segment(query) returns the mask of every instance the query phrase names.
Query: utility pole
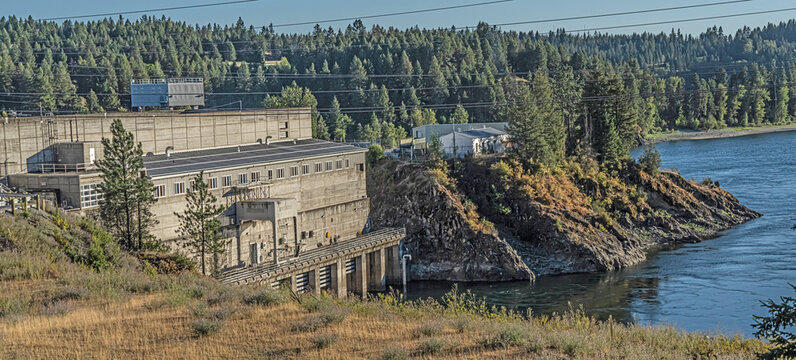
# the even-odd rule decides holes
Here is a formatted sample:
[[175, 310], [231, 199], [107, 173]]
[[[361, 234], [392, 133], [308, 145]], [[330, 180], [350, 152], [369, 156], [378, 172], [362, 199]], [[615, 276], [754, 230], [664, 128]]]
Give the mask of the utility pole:
[[406, 297], [407, 293], [407, 279], [406, 266], [407, 260], [411, 260], [412, 256], [409, 254], [404, 254], [402, 257], [402, 276], [403, 292], [404, 298]]

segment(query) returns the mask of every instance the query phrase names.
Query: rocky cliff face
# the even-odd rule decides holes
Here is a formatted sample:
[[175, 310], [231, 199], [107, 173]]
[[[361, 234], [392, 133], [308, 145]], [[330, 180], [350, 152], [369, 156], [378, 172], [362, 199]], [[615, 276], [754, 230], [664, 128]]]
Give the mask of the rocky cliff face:
[[421, 165], [393, 162], [387, 162], [369, 170], [368, 194], [371, 199], [371, 222], [374, 227], [403, 226], [408, 231], [404, 244], [413, 258], [410, 264], [410, 275], [412, 279], [421, 280], [483, 281], [533, 280], [533, 274], [514, 249], [491, 229], [489, 224], [480, 222], [473, 210], [467, 210], [458, 195], [439, 183]]
[[468, 174], [466, 179], [461, 177], [460, 189], [478, 204], [479, 211], [502, 228], [509, 229], [503, 232], [509, 242], [537, 275], [601, 271], [616, 269], [636, 264], [645, 260], [649, 249], [663, 245], [700, 241], [714, 236], [718, 232], [761, 215], [741, 205], [732, 195], [713, 184], [700, 184], [686, 180], [678, 174], [669, 172], [645, 173], [633, 162], [626, 163], [618, 173], [608, 175], [595, 169], [589, 170], [579, 164], [567, 164], [564, 169], [545, 172], [533, 175], [526, 174], [515, 164], [510, 165], [497, 159], [470, 162], [462, 172]]
[[601, 271], [621, 268], [645, 261], [648, 250], [663, 245], [700, 241], [714, 236], [718, 232], [761, 215], [741, 205], [731, 194], [713, 184], [701, 184], [686, 180], [676, 173], [666, 172], [647, 174], [631, 161], [620, 171], [609, 175], [587, 165], [567, 164], [563, 169], [539, 171], [530, 176], [516, 164], [495, 158], [465, 162], [451, 180], [419, 165], [385, 161], [369, 171], [368, 192], [371, 199], [371, 221], [374, 226], [405, 226], [407, 230], [406, 244], [413, 257], [410, 269], [414, 279], [469, 281], [530, 279], [535, 275]]

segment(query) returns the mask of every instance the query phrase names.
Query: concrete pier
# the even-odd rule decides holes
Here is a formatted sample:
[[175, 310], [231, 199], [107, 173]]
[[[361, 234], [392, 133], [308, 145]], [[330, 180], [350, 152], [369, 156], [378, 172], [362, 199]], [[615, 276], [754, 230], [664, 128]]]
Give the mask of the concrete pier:
[[[268, 263], [231, 270], [223, 274], [221, 281], [235, 284], [262, 283], [274, 286], [289, 283], [292, 290], [299, 293], [319, 293], [324, 290], [343, 298], [351, 294], [365, 298], [370, 291], [386, 291], [387, 279], [400, 282], [400, 264], [398, 247], [405, 234], [405, 229], [396, 228], [378, 230], [358, 237], [349, 241], [307, 251], [296, 258], [285, 261], [278, 264]], [[328, 286], [323, 290], [322, 282], [321, 272], [328, 273]]]

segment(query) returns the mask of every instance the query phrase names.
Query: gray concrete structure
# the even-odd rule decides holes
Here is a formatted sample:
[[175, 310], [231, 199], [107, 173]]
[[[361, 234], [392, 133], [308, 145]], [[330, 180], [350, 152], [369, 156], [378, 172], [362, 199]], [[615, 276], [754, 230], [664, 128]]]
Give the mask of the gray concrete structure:
[[110, 136], [110, 127], [113, 119], [120, 119], [127, 130], [133, 133], [137, 141], [141, 142], [144, 153], [163, 154], [168, 147], [175, 151], [183, 151], [251, 144], [262, 142], [282, 142], [312, 138], [311, 108], [293, 108], [288, 109], [268, 109], [244, 111], [203, 112], [162, 111], [22, 117], [0, 118], [0, 179], [12, 174], [26, 172], [32, 166], [55, 163], [51, 151], [46, 150], [58, 142], [95, 142]]
[[[123, 120], [127, 129], [133, 132], [145, 150], [143, 175], [151, 178], [157, 203], [150, 209], [159, 222], [152, 231], [153, 235], [178, 251], [182, 250], [178, 236], [179, 220], [176, 214], [184, 211], [187, 194], [196, 175], [202, 173], [210, 191], [223, 207], [221, 236], [229, 244], [220, 262], [228, 274], [224, 278], [235, 283], [287, 281], [298, 291], [319, 291], [323, 289], [343, 295], [352, 292], [364, 296], [369, 291], [383, 291], [387, 283], [397, 283], [400, 278], [399, 251], [398, 245], [403, 237], [403, 228], [372, 232], [368, 227], [369, 200], [366, 191], [366, 148], [311, 139], [311, 114], [309, 109], [284, 109], [241, 113], [226, 113], [223, 127], [209, 126], [210, 130], [201, 129], [202, 124], [215, 122], [217, 113], [194, 114], [157, 112], [152, 116], [170, 114], [158, 120], [145, 120], [133, 115]], [[4, 134], [10, 135], [9, 129], [17, 130], [17, 146], [11, 146], [5, 160], [26, 157], [26, 171], [6, 175], [10, 186], [32, 192], [54, 193], [62, 207], [88, 213], [94, 212], [103, 197], [97, 185], [102, 181], [94, 163], [103, 155], [97, 137], [110, 136], [106, 117], [89, 117], [80, 119], [81, 126], [97, 126], [93, 132], [82, 132], [80, 141], [39, 142], [40, 150], [22, 145], [30, 134], [21, 129], [38, 129], [21, 120], [7, 123]], [[159, 131], [159, 121], [180, 122], [178, 129]], [[139, 126], [148, 121], [152, 128]], [[312, 268], [296, 264], [314, 264]]]

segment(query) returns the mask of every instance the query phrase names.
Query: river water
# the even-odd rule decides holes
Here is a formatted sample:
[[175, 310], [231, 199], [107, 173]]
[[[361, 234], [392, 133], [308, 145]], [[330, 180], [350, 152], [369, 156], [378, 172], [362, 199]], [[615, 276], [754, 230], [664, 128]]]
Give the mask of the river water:
[[[662, 169], [678, 169], [684, 177], [701, 180], [708, 176], [733, 194], [745, 205], [765, 215], [724, 232], [716, 238], [699, 243], [680, 246], [649, 254], [647, 261], [633, 267], [614, 272], [539, 277], [535, 282], [481, 283], [458, 283], [459, 290], [469, 289], [492, 305], [505, 306], [522, 310], [530, 308], [536, 315], [567, 311], [568, 303], [584, 307], [587, 313], [605, 320], [609, 316], [622, 321], [656, 325], [673, 325], [689, 331], [720, 332], [753, 336], [753, 316], [765, 313], [759, 301], [794, 294], [788, 283], [796, 283], [796, 230], [791, 230], [796, 218], [796, 131], [729, 138], [662, 143], [657, 146], [662, 158]], [[409, 298], [438, 297], [453, 287], [451, 282], [411, 282], [408, 291]]]

